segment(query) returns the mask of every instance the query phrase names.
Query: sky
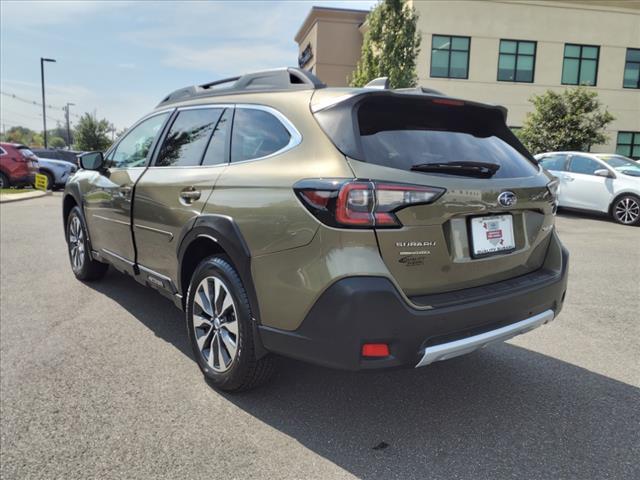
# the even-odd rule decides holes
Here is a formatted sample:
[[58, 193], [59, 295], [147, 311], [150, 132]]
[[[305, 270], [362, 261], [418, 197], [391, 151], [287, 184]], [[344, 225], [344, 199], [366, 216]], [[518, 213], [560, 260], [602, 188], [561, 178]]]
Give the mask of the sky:
[[90, 112], [113, 123], [118, 130], [127, 127], [154, 108], [167, 93], [179, 88], [256, 70], [297, 65], [297, 45], [293, 38], [313, 5], [369, 10], [376, 2], [371, 0], [349, 1], [114, 1], [22, 1], [0, 0], [0, 126], [3, 130], [18, 125], [42, 131], [42, 107], [33, 103], [41, 104], [40, 57], [55, 58], [57, 63], [45, 63], [46, 104], [52, 107], [47, 109], [47, 128], [54, 127], [65, 118], [62, 108], [68, 101], [76, 105], [70, 107], [72, 125], [83, 112]]

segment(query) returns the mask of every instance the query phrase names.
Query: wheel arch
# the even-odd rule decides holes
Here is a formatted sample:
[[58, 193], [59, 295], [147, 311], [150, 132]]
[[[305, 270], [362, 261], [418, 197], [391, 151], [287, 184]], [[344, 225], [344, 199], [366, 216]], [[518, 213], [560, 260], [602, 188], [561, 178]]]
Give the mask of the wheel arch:
[[203, 215], [196, 218], [192, 225], [187, 226], [178, 243], [177, 252], [178, 261], [177, 290], [182, 296], [182, 307], [186, 312], [187, 291], [191, 277], [197, 266], [203, 259], [213, 255], [224, 255], [236, 270], [242, 282], [248, 297], [252, 313], [256, 354], [259, 359], [267, 353], [262, 344], [257, 326], [261, 323], [259, 306], [251, 271], [251, 255], [248, 247], [237, 225], [232, 218], [222, 215]]
[[611, 216], [613, 213], [613, 208], [617, 201], [621, 198], [625, 196], [632, 196], [640, 200], [640, 194], [637, 193], [632, 191], [622, 191], [624, 192], [620, 192], [611, 200], [609, 207], [608, 212]]
[[63, 200], [63, 227], [66, 231], [67, 221], [70, 213], [72, 209], [76, 206], [80, 205], [76, 199], [72, 194], [65, 193]]
[[177, 290], [185, 298], [191, 276], [200, 261], [208, 256], [219, 254], [225, 255], [237, 271], [248, 294], [254, 316], [259, 320], [259, 312], [251, 272], [251, 254], [241, 233], [235, 222], [229, 216], [208, 214], [197, 217], [188, 230], [181, 235], [178, 243], [177, 252], [178, 261]]

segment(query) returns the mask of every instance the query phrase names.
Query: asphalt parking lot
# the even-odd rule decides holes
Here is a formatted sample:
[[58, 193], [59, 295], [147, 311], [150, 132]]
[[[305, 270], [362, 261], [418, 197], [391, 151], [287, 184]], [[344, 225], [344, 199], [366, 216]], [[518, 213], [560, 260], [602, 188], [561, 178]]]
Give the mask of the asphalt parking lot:
[[0, 301], [1, 477], [5, 479], [44, 478], [301, 478], [568, 479], [640, 479], [640, 228], [620, 226], [598, 217], [563, 213], [556, 219], [560, 236], [571, 252], [570, 283], [564, 310], [556, 322], [507, 343], [422, 369], [365, 374], [342, 373], [283, 359], [273, 383], [256, 391], [234, 396], [213, 391], [203, 380], [191, 356], [181, 313], [168, 300], [113, 271], [101, 283], [83, 284], [75, 280], [68, 265], [61, 223], [61, 195], [1, 205]]

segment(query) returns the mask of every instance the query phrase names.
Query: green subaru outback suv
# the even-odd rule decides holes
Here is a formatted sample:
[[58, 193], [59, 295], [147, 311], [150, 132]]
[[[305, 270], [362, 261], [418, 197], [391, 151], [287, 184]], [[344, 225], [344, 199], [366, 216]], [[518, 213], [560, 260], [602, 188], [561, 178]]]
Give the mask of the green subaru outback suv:
[[492, 342], [504, 340], [551, 321], [561, 310], [566, 290], [568, 254], [554, 232], [555, 183], [505, 125], [506, 109], [449, 97], [424, 88], [390, 90], [383, 79], [361, 89], [328, 88], [309, 72], [291, 68], [250, 74], [172, 92], [103, 154], [95, 151], [81, 156], [82, 168], [67, 184], [63, 202], [63, 216], [71, 267], [78, 280], [100, 279], [110, 265], [170, 298], [184, 312], [195, 359], [208, 381], [224, 390], [247, 389], [269, 378], [275, 353], [338, 369], [359, 370], [422, 366], [469, 352]]

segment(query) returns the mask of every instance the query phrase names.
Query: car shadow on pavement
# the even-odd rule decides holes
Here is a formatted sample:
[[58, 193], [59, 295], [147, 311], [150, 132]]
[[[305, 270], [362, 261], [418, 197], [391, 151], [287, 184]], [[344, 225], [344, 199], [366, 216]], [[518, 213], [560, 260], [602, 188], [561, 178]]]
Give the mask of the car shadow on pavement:
[[595, 220], [612, 223], [617, 225], [610, 215], [602, 213], [588, 211], [567, 209], [566, 208], [562, 208], [558, 210], [557, 215], [565, 218], [571, 220]]
[[[504, 343], [475, 353], [420, 369], [407, 369], [373, 373], [352, 373], [331, 370], [280, 358], [278, 372], [271, 383], [254, 391], [232, 395], [220, 392], [228, 401], [354, 475], [366, 479], [393, 478], [471, 478], [475, 479], [550, 478], [640, 478], [640, 389], [542, 354]], [[187, 356], [192, 357], [181, 313], [159, 298], [157, 294], [116, 273], [110, 273], [102, 283], [91, 284], [93, 288], [115, 300], [160, 338], [172, 344]]]

